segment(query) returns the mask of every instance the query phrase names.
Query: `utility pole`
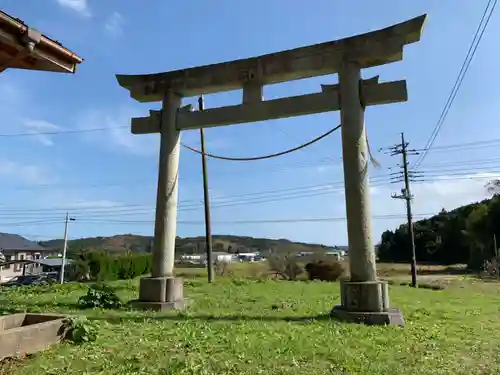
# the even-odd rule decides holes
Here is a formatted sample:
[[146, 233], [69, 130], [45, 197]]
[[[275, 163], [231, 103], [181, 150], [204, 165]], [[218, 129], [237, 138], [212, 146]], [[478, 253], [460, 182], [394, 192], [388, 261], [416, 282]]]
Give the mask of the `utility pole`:
[[[399, 199], [403, 199], [406, 201], [406, 205], [408, 228], [408, 235], [410, 243], [412, 256], [411, 263], [411, 267], [412, 287], [417, 288], [417, 278], [416, 255], [415, 243], [413, 226], [411, 202], [413, 198], [410, 189], [410, 179], [412, 172], [408, 172], [408, 164], [407, 157], [408, 153], [417, 154], [414, 150], [408, 150], [408, 145], [405, 141], [403, 132], [401, 134], [401, 144], [391, 148], [392, 152], [391, 155], [402, 154], [402, 163], [404, 186], [405, 186], [401, 191], [400, 195], [393, 194], [391, 198]], [[393, 182], [399, 182], [399, 177], [398, 180]]]
[[75, 221], [75, 219], [70, 217], [69, 218], [69, 213], [66, 213], [65, 221], [64, 242], [63, 248], [62, 263], [60, 273], [60, 283], [63, 284], [64, 282], [65, 265], [66, 261], [67, 246], [68, 236], [68, 225], [69, 221]]
[[495, 258], [498, 258], [498, 250], [497, 243], [496, 234], [493, 234], [493, 240], [494, 250]]
[[[210, 202], [208, 186], [208, 178], [206, 157], [205, 150], [205, 146], [204, 129], [200, 127], [200, 133], [202, 166], [203, 182], [204, 200], [205, 222], [206, 251], [207, 265], [207, 269], [208, 281], [210, 284], [213, 280], [212, 248], [211, 222], [210, 209]], [[198, 108], [200, 112], [204, 112], [204, 103], [203, 96], [198, 97]]]

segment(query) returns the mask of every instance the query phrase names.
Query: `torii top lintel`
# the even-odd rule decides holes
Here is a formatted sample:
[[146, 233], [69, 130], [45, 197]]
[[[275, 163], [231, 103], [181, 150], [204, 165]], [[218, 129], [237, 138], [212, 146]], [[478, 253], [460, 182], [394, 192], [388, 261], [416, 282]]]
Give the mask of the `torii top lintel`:
[[161, 101], [167, 92], [173, 91], [182, 96], [187, 97], [239, 89], [250, 83], [261, 85], [271, 84], [337, 73], [343, 61], [357, 61], [362, 69], [402, 60], [403, 46], [420, 40], [422, 28], [426, 18], [425, 14], [420, 16], [386, 28], [351, 37], [275, 53], [244, 59], [161, 73], [140, 75], [116, 75], [120, 85], [130, 91], [131, 97], [140, 102], [150, 102]]

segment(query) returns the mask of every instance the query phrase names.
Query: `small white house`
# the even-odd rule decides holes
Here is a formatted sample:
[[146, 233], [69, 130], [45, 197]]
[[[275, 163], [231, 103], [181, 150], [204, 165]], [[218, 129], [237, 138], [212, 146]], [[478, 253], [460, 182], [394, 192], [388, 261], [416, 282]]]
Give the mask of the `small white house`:
[[213, 251], [212, 256], [213, 261], [223, 263], [231, 263], [233, 260], [233, 255], [229, 253], [223, 252], [214, 252]]
[[245, 253], [241, 253], [237, 254], [237, 259], [241, 262], [246, 261], [251, 262], [255, 261], [256, 258], [259, 257], [260, 254], [256, 252], [249, 252]]
[[346, 254], [347, 253], [343, 250], [336, 250], [334, 251], [326, 252], [327, 257], [328, 256], [332, 256], [336, 258], [336, 260], [343, 260]]
[[[193, 262], [206, 263], [206, 258], [207, 258], [206, 254], [186, 254], [181, 256], [180, 255], [180, 260], [184, 262]], [[233, 255], [229, 253], [223, 252], [212, 252], [212, 258], [214, 262], [231, 263], [233, 259]]]
[[201, 261], [203, 256], [199, 254], [183, 254], [185, 255], [181, 255], [180, 258], [181, 261]]
[[314, 255], [314, 252], [306, 251], [301, 251], [296, 254], [297, 257], [305, 257]]

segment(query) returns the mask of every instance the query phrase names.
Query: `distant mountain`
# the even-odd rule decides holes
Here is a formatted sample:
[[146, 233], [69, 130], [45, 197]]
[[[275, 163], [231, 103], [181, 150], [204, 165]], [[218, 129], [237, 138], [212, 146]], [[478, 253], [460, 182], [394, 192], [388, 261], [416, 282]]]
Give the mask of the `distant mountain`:
[[[340, 249], [345, 250], [347, 246], [339, 246], [335, 247], [318, 244], [310, 244], [290, 241], [286, 239], [272, 239], [225, 235], [213, 235], [213, 246], [215, 251], [242, 252], [248, 252], [259, 251], [262, 253], [266, 253], [272, 250], [280, 252], [284, 251], [301, 252], [320, 252], [331, 251], [335, 249]], [[149, 236], [144, 236], [129, 234], [106, 237], [97, 237], [76, 239], [68, 241], [68, 252], [77, 252], [83, 250], [91, 250], [115, 252], [144, 252], [149, 251], [153, 238]], [[184, 254], [203, 252], [205, 245], [205, 237], [200, 236], [198, 237], [187, 237], [185, 238], [177, 237], [176, 242], [176, 252], [179, 254]], [[38, 242], [41, 246], [53, 249], [63, 249], [63, 239], [56, 239], [52, 240]]]

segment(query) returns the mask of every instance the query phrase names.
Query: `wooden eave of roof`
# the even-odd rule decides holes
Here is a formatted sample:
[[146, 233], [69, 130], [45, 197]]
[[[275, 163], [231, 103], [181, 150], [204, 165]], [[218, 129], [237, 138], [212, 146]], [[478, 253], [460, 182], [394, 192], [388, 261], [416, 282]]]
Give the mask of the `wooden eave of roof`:
[[21, 20], [13, 17], [0, 10], [0, 72], [6, 69], [11, 68], [68, 73], [75, 73], [77, 65], [84, 60], [58, 42], [42, 34], [34, 47], [33, 52], [28, 49], [25, 40], [30, 31], [36, 31], [32, 29]]

